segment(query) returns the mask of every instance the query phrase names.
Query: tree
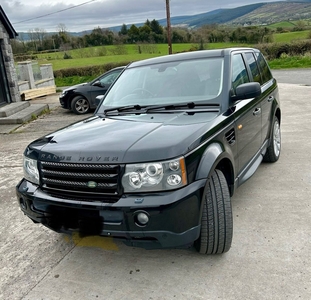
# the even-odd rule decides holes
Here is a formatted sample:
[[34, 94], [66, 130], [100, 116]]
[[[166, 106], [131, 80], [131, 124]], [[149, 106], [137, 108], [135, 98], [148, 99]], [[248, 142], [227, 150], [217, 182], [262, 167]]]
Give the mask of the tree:
[[70, 40], [70, 38], [67, 31], [66, 25], [62, 23], [61, 23], [57, 25], [57, 30], [59, 35], [61, 39], [63, 44], [68, 43]]
[[91, 34], [90, 37], [91, 41], [91, 45], [94, 46], [104, 45], [104, 35], [102, 29], [100, 27], [96, 27], [98, 28], [93, 29]]
[[148, 27], [150, 27], [152, 32], [156, 34], [163, 34], [163, 28], [159, 23], [159, 22], [154, 19], [150, 22], [150, 26]]
[[128, 34], [128, 31], [126, 23], [125, 25], [124, 23], [121, 27], [120, 32], [119, 30], [119, 35], [123, 35], [124, 36]]
[[148, 42], [150, 41], [150, 37], [151, 29], [148, 25], [145, 24], [145, 25], [139, 28], [139, 40], [141, 41]]
[[138, 41], [139, 39], [139, 30], [136, 25], [131, 25], [130, 29], [128, 30], [128, 34], [130, 42], [134, 43]]

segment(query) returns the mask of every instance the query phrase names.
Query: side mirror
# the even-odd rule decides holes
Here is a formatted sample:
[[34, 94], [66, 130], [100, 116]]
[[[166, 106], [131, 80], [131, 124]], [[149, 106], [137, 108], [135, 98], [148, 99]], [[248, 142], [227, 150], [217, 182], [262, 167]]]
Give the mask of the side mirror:
[[97, 97], [96, 95], [95, 102], [96, 106], [98, 106], [103, 100], [105, 96], [106, 95], [98, 95]]
[[234, 101], [248, 99], [257, 97], [261, 95], [261, 87], [259, 83], [257, 82], [249, 82], [251, 83], [247, 83], [239, 85], [236, 89], [235, 94], [233, 98]]
[[102, 87], [102, 85], [100, 81], [96, 81], [93, 83], [93, 87], [94, 86]]

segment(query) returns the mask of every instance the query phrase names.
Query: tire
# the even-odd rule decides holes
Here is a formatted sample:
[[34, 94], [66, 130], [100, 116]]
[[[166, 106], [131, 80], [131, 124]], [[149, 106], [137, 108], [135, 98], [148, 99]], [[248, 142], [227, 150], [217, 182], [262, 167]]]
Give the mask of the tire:
[[90, 104], [88, 100], [81, 96], [77, 96], [72, 100], [71, 105], [71, 109], [74, 113], [79, 114], [85, 114], [89, 112], [90, 110]]
[[212, 174], [210, 180], [208, 181], [204, 191], [203, 199], [203, 205], [200, 237], [195, 241], [194, 245], [198, 252], [202, 254], [221, 254], [230, 250], [233, 233], [233, 226], [231, 202], [228, 185], [223, 173], [219, 170], [215, 170]]
[[277, 161], [279, 159], [281, 151], [281, 138], [280, 123], [277, 117], [275, 116], [274, 116], [271, 135], [269, 145], [263, 159], [265, 162], [269, 162], [273, 163]]

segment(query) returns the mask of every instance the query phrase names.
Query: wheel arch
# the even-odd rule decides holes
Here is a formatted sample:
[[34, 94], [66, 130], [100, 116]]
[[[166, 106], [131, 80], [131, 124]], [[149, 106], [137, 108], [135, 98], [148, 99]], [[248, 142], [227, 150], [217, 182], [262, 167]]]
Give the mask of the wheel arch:
[[219, 143], [214, 143], [209, 145], [205, 151], [199, 164], [196, 174], [196, 180], [203, 179], [209, 179], [213, 171], [217, 169], [221, 170], [225, 177], [229, 188], [230, 196], [234, 194], [235, 186], [234, 181], [235, 173], [232, 161], [228, 153], [224, 150], [223, 146]]
[[280, 125], [281, 123], [281, 111], [279, 107], [277, 107], [275, 111], [275, 114], [274, 115], [278, 118]]
[[270, 141], [270, 139], [272, 132], [273, 129], [272, 124], [274, 117], [277, 117], [278, 118], [280, 125], [281, 123], [281, 110], [279, 106], [276, 106], [274, 110], [273, 109], [273, 113], [271, 113], [271, 117], [270, 126], [269, 130], [267, 134], [268, 135], [267, 137]]

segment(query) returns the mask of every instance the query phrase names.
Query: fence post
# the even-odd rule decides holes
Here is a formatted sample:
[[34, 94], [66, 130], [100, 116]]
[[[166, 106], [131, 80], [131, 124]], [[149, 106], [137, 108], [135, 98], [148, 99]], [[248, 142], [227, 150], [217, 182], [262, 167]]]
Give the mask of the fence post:
[[29, 83], [29, 89], [33, 89], [36, 88], [32, 67], [32, 62], [30, 61], [27, 61], [23, 62], [19, 62], [18, 65], [20, 77], [21, 82], [22, 81], [28, 81]]

